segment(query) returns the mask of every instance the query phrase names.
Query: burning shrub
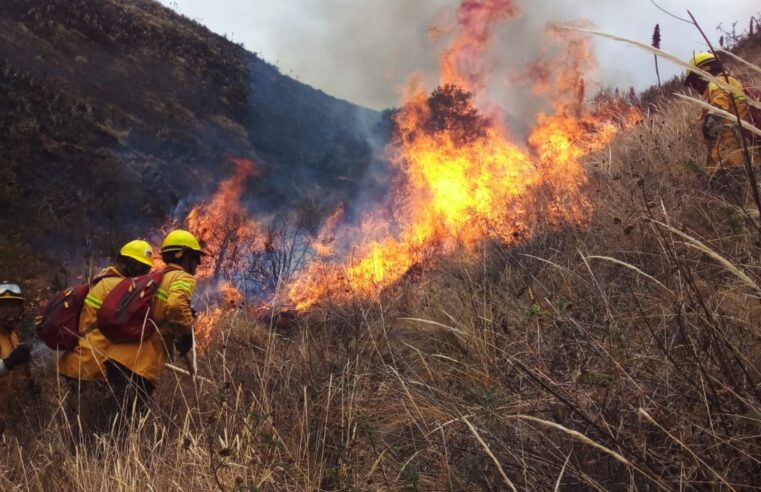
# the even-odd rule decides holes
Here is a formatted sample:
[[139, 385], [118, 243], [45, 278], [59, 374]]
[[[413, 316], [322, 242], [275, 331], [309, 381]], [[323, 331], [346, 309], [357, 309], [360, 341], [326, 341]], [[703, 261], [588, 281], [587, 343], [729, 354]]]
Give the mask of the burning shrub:
[[229, 274], [238, 270], [236, 262], [240, 258], [243, 248], [247, 246], [261, 247], [261, 233], [259, 224], [250, 218], [241, 202], [241, 198], [246, 188], [246, 179], [260, 175], [253, 161], [245, 159], [236, 159], [232, 161], [235, 167], [235, 175], [221, 182], [212, 198], [193, 208], [186, 219], [187, 228], [196, 235], [209, 253], [212, 261], [203, 262], [197, 275], [201, 279], [216, 278], [225, 272]]
[[[454, 85], [449, 84], [435, 89], [428, 99], [428, 106], [429, 110], [428, 121], [421, 125], [426, 135], [444, 133], [450, 136], [456, 145], [464, 145], [485, 137], [489, 124], [488, 119], [482, 116], [472, 101], [473, 95]], [[403, 134], [398, 136], [405, 139], [406, 135]]]

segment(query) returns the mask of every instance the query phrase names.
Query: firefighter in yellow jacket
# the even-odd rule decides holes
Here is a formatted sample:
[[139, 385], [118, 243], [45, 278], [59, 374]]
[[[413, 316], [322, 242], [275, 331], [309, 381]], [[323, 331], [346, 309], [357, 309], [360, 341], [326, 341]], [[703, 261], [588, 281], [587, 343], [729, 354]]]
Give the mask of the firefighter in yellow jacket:
[[3, 433], [12, 399], [16, 397], [23, 384], [24, 380], [30, 381], [30, 373], [28, 363], [30, 359], [30, 346], [20, 343], [18, 331], [20, 326], [24, 299], [20, 287], [16, 284], [5, 282], [0, 284], [0, 435]]
[[108, 380], [117, 398], [125, 412], [144, 406], [152, 394], [158, 381], [163, 368], [169, 357], [173, 344], [182, 357], [192, 349], [193, 339], [192, 333], [194, 317], [191, 302], [196, 284], [194, 276], [202, 257], [206, 255], [202, 250], [198, 240], [188, 231], [176, 230], [169, 233], [163, 241], [161, 251], [162, 259], [167, 266], [154, 298], [151, 308], [151, 318], [158, 328], [148, 339], [134, 343], [114, 343], [108, 348], [106, 366]]
[[[732, 170], [743, 166], [745, 157], [743, 146], [744, 133], [738, 126], [736, 119], [729, 119], [706, 110], [702, 113], [700, 121], [703, 134], [707, 147], [707, 157], [706, 170], [711, 178], [720, 170]], [[741, 92], [733, 93], [720, 87], [714, 82], [708, 81], [688, 70], [685, 85], [700, 93], [705, 102], [715, 107], [735, 115], [732, 99], [742, 120], [749, 121], [749, 110], [742, 83], [730, 75], [725, 77], [722, 63], [711, 53], [698, 53], [688, 62], [694, 67], [699, 68], [722, 80]]]
[[[67, 410], [82, 415], [79, 403], [83, 393], [97, 391], [99, 395], [102, 390], [92, 387], [92, 382], [104, 382], [107, 374], [103, 365], [110, 342], [101, 334], [96, 325], [97, 314], [106, 296], [122, 279], [147, 274], [153, 265], [152, 246], [144, 240], [134, 240], [124, 245], [121, 249], [115, 266], [110, 266], [100, 272], [85, 299], [85, 304], [80, 314], [79, 325], [80, 340], [77, 347], [63, 354], [58, 360], [58, 372], [66, 384], [69, 392], [75, 394], [68, 397]], [[92, 405], [95, 395], [87, 395], [85, 400]]]

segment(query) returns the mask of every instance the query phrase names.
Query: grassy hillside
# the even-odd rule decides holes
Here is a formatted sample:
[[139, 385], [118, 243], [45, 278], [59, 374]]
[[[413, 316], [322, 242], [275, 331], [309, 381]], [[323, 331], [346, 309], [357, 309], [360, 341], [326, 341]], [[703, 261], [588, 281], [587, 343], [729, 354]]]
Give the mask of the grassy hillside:
[[[586, 157], [586, 188], [594, 212], [585, 224], [536, 231], [535, 238], [514, 248], [485, 243], [477, 254], [439, 258], [420, 266], [372, 302], [358, 300], [348, 305], [321, 304], [300, 316], [284, 316], [269, 323], [245, 311], [232, 309], [218, 321], [210, 344], [199, 352], [200, 379], [194, 381], [169, 371], [161, 381], [152, 415], [96, 442], [78, 438], [81, 422], [67, 421], [59, 403], [63, 389], [55, 381], [50, 360], [39, 361], [33, 369], [39, 385], [15, 411], [0, 452], [0, 490], [222, 490], [226, 491], [375, 490], [755, 490], [761, 475], [761, 235], [759, 211], [711, 188], [703, 171], [705, 151], [697, 121], [700, 110], [686, 101], [651, 93], [644, 122], [619, 136], [605, 151]], [[284, 150], [272, 140], [300, 139], [314, 149], [320, 137], [301, 134], [278, 107], [294, 100], [303, 108], [318, 108], [299, 121], [333, 118], [348, 127], [356, 109], [307, 92], [297, 82], [280, 79], [272, 68], [256, 60], [247, 65], [255, 82], [246, 107], [278, 103], [257, 113], [237, 114], [231, 99], [216, 92], [207, 109], [187, 106], [184, 121], [199, 120], [216, 138], [200, 138], [183, 123], [171, 127], [187, 134], [166, 148], [159, 137], [131, 129], [147, 126], [98, 126], [105, 120], [84, 106], [78, 116], [56, 127], [56, 115], [78, 108], [76, 90], [63, 85], [39, 85], [30, 74], [2, 80], [8, 90], [0, 99], [15, 117], [0, 120], [32, 166], [9, 152], [0, 183], [0, 208], [19, 212], [35, 235], [45, 226], [55, 244], [60, 226], [81, 221], [81, 216], [62, 213], [72, 196], [118, 216], [131, 204], [91, 192], [99, 179], [118, 190], [142, 189], [144, 172], [165, 172], [180, 179], [217, 172], [200, 161], [183, 160], [183, 144], [210, 156], [222, 140], [251, 150], [273, 167], [280, 152], [299, 152], [297, 145]], [[761, 36], [744, 39], [737, 52], [757, 64], [761, 61]], [[44, 172], [81, 173], [82, 189], [57, 186]], [[29, 36], [27, 22], [5, 18], [0, 37]], [[142, 119], [125, 109], [94, 103], [90, 107], [147, 121], [155, 106], [144, 104]], [[0, 249], [7, 263], [29, 261], [35, 251]], [[206, 84], [235, 87], [234, 79], [195, 79], [197, 96]], [[52, 107], [46, 119], [21, 109]], [[264, 137], [246, 130], [260, 117]], [[758, 86], [759, 74], [735, 68]], [[128, 11], [159, 7], [137, 1]], [[124, 194], [140, 208], [148, 205], [130, 193]], [[348, 150], [340, 155], [352, 163], [358, 157]], [[84, 415], [100, 410], [98, 397]], [[161, 218], [165, 209], [145, 210]], [[305, 166], [303, 179], [315, 178]]]
[[[12, 434], [0, 458], [0, 487], [48, 490], [130, 490], [149, 487], [159, 490], [505, 490], [656, 490], [689, 489], [750, 490], [759, 484], [761, 447], [761, 305], [758, 213], [709, 188], [702, 172], [704, 152], [696, 120], [699, 110], [687, 103], [663, 98], [641, 125], [619, 137], [605, 152], [587, 157], [588, 187], [595, 212], [584, 227], [547, 230], [519, 248], [486, 245], [477, 257], [442, 258], [386, 292], [375, 302], [346, 306], [324, 305], [276, 329], [239, 311], [221, 320], [210, 345], [201, 355], [203, 382], [170, 375], [161, 383], [155, 416], [135, 424], [121, 445], [105, 439], [96, 446], [80, 444], [56, 410], [57, 389], [48, 380], [36, 412], [18, 412], [20, 446]], [[746, 51], [757, 62], [761, 53]]]
[[[151, 0], [7, 0], [0, 5], [0, 175], [4, 181], [0, 203], [0, 226], [5, 231], [0, 250], [25, 250], [23, 244], [35, 239], [34, 259], [54, 263], [81, 261], [87, 255], [109, 255], [124, 238], [155, 226], [213, 188], [229, 170], [229, 157], [250, 157], [262, 167], [263, 177], [251, 186], [253, 206], [263, 213], [293, 206], [315, 194], [331, 203], [354, 193], [350, 181], [359, 178], [373, 155], [367, 137], [380, 114], [336, 99], [280, 74], [277, 69], [235, 44]], [[0, 262], [0, 276], [25, 276], [36, 272], [17, 268], [32, 264], [27, 262]], [[37, 231], [46, 230], [46, 241], [39, 241]]]

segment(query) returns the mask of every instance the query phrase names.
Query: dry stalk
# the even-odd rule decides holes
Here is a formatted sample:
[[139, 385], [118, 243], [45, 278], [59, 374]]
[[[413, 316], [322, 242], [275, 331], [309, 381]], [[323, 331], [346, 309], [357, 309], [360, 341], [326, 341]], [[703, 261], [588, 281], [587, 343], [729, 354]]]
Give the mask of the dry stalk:
[[497, 468], [506, 485], [514, 492], [518, 492], [511, 480], [507, 476], [500, 462], [493, 453], [490, 448], [467, 418], [463, 416], [461, 419], [467, 426], [487, 454], [493, 462]]

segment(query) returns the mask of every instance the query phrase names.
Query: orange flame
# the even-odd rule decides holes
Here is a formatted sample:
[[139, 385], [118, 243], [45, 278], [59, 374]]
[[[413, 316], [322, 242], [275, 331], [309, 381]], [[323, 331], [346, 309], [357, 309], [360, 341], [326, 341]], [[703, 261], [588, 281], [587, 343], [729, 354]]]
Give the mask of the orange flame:
[[335, 252], [333, 244], [337, 230], [344, 215], [344, 209], [343, 205], [339, 205], [337, 209], [327, 218], [319, 234], [312, 243], [312, 246], [317, 256], [324, 258], [332, 256]]
[[220, 307], [213, 307], [200, 312], [197, 316], [194, 329], [196, 342], [197, 347], [202, 350], [209, 346], [212, 336], [219, 324], [222, 318], [227, 311]]
[[194, 207], [186, 218], [186, 226], [203, 244], [210, 256], [203, 261], [198, 270], [197, 277], [202, 280], [219, 275], [224, 269], [235, 269], [234, 261], [245, 252], [240, 249], [247, 247], [261, 247], [262, 235], [259, 223], [249, 218], [240, 200], [246, 189], [246, 182], [249, 178], [258, 177], [260, 173], [253, 161], [245, 159], [233, 159], [236, 174], [220, 183], [215, 193], [210, 200]]
[[[285, 287], [285, 303], [302, 311], [322, 301], [345, 301], [354, 297], [369, 299], [440, 254], [474, 253], [485, 239], [511, 244], [531, 238], [543, 225], [583, 224], [591, 208], [583, 192], [586, 181], [582, 160], [587, 153], [603, 148], [624, 128], [637, 122], [639, 113], [618, 99], [600, 99], [591, 111], [586, 103], [585, 82], [595, 65], [587, 37], [548, 25], [547, 39], [563, 41], [564, 53], [547, 49], [520, 79], [531, 82], [534, 93], [543, 95], [554, 109], [548, 114], [540, 114], [525, 146], [511, 140], [492, 105], [486, 115], [475, 106], [474, 97], [483, 104], [486, 85], [486, 65], [483, 54], [489, 46], [495, 24], [520, 15], [512, 0], [462, 0], [457, 13], [456, 36], [441, 58], [441, 87], [430, 95], [416, 78], [409, 84], [402, 108], [395, 114], [395, 134], [386, 151], [395, 171], [391, 186], [393, 210], [380, 209], [367, 213], [357, 225], [344, 225], [344, 208], [337, 208], [311, 243], [315, 256]], [[237, 268], [234, 259], [245, 249], [260, 251], [266, 247], [260, 225], [247, 217], [240, 202], [247, 179], [259, 175], [252, 161], [237, 160], [235, 175], [223, 182], [211, 200], [193, 209], [187, 220], [188, 228], [200, 237], [216, 259], [198, 272], [201, 278], [217, 277], [220, 272]], [[222, 307], [205, 312], [199, 322], [205, 337], [225, 311]], [[239, 305], [243, 298], [231, 283], [221, 287], [225, 306]], [[439, 28], [430, 31], [439, 38], [447, 30]]]
[[219, 322], [224, 315], [238, 310], [242, 308], [244, 300], [243, 296], [237, 288], [228, 282], [222, 281], [219, 287], [219, 293], [221, 300], [219, 305], [204, 310], [198, 313], [195, 325], [195, 330], [196, 342], [200, 349], [207, 347]]
[[458, 11], [459, 35], [442, 56], [441, 88], [430, 97], [419, 83], [413, 82], [396, 117], [396, 137], [387, 150], [402, 177], [394, 183], [394, 213], [370, 213], [358, 227], [341, 229], [342, 243], [353, 245], [344, 264], [336, 263], [333, 257], [320, 256], [298, 275], [287, 291], [288, 301], [301, 311], [323, 300], [345, 300], [355, 296], [368, 299], [403, 277], [413, 266], [422, 264], [435, 253], [452, 253], [460, 249], [471, 252], [485, 239], [494, 239], [508, 244], [531, 237], [540, 224], [583, 223], [591, 209], [582, 192], [586, 179], [581, 159], [586, 154], [606, 146], [623, 127], [635, 121], [635, 110], [624, 105], [602, 111], [588, 111], [583, 103], [583, 74], [595, 66], [587, 39], [575, 34], [567, 35], [550, 26], [547, 34], [563, 38], [573, 62], [555, 63], [555, 70], [547, 60], [538, 62], [532, 69], [545, 78], [535, 89], [548, 92], [556, 112], [551, 115], [541, 114], [525, 148], [510, 141], [497, 120], [480, 117], [468, 95], [447, 83], [454, 83], [478, 94], [485, 86], [481, 54], [488, 45], [494, 23], [517, 15], [517, 10], [509, 0], [463, 0]]
[[206, 309], [199, 313], [195, 325], [196, 340], [200, 348], [207, 346], [213, 332], [223, 315], [242, 307], [243, 295], [230, 281], [222, 280], [217, 286], [216, 282], [220, 277], [238, 271], [243, 257], [263, 248], [263, 234], [259, 223], [249, 217], [241, 201], [246, 189], [247, 180], [260, 174], [255, 164], [248, 159], [234, 159], [235, 174], [221, 182], [214, 194], [209, 200], [194, 207], [186, 218], [186, 226], [199, 240], [210, 256], [204, 259], [195, 275], [200, 282], [212, 282], [214, 292], [218, 294], [221, 301], [218, 306]]
[[[484, 82], [483, 78], [485, 71], [482, 55], [490, 44], [493, 27], [498, 23], [507, 19], [514, 18], [519, 15], [519, 11], [512, 0], [463, 0], [456, 12], [458, 35], [442, 56], [441, 63], [441, 85], [456, 85], [470, 92], [478, 92], [484, 88]], [[436, 32], [442, 31], [437, 26], [430, 30]]]

